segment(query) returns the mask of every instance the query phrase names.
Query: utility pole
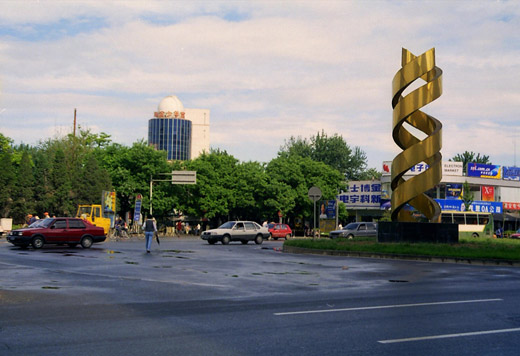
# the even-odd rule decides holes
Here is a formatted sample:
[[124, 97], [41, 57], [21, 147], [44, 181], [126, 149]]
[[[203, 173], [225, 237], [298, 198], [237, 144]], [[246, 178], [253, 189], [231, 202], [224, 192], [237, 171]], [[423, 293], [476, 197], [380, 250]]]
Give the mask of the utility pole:
[[74, 116], [73, 131], [73, 137], [77, 136], [76, 135], [76, 107], [74, 110]]

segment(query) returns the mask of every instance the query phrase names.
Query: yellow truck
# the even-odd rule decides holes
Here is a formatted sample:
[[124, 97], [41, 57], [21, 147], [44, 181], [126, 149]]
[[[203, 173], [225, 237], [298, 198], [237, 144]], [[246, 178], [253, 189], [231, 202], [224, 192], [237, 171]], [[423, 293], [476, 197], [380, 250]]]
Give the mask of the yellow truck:
[[115, 207], [115, 192], [103, 191], [102, 200], [103, 204], [88, 204], [78, 205], [78, 208], [76, 216], [90, 222], [96, 226], [103, 227], [105, 234], [109, 233], [110, 229], [114, 227]]

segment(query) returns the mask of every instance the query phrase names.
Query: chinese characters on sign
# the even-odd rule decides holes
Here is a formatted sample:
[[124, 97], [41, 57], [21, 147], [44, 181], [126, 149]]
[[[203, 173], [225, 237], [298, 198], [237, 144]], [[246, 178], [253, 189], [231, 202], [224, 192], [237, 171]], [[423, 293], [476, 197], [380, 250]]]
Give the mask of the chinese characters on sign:
[[504, 210], [520, 210], [520, 203], [507, 202], [503, 202], [503, 206]]
[[[501, 214], [503, 210], [502, 202], [475, 201], [470, 205], [469, 211], [478, 212], [485, 212]], [[442, 211], [448, 210], [455, 211], [464, 211], [464, 203], [460, 200], [439, 199], [435, 199], [441, 207]]]
[[157, 118], [178, 118], [185, 119], [185, 112], [181, 112], [177, 111], [173, 112], [173, 113], [169, 111], [167, 112], [161, 111], [159, 112], [154, 112], [154, 117]]
[[338, 199], [345, 204], [347, 209], [352, 208], [379, 209], [381, 201], [381, 181], [369, 180], [367, 181], [351, 181], [348, 185], [348, 191], [339, 195]]

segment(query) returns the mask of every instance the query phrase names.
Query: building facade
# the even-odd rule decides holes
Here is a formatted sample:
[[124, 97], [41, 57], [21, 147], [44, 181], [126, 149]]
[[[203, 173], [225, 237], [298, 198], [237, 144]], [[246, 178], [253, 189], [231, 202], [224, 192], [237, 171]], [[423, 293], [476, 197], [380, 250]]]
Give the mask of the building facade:
[[167, 160], [187, 160], [194, 159], [204, 152], [209, 152], [209, 115], [210, 113], [208, 109], [185, 109], [181, 101], [176, 96], [172, 95], [162, 99], [153, 118], [149, 120], [148, 131], [148, 144], [159, 150], [167, 151]]

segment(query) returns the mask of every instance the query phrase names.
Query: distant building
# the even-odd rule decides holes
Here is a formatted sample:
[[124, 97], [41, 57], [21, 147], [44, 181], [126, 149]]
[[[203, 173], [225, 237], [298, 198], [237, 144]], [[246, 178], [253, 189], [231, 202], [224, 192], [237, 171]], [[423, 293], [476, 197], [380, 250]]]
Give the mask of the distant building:
[[149, 120], [148, 135], [148, 144], [159, 150], [167, 151], [167, 160], [187, 160], [196, 158], [204, 152], [209, 152], [209, 125], [210, 111], [207, 109], [185, 109], [181, 101], [176, 96], [170, 95], [161, 100], [153, 118]]

